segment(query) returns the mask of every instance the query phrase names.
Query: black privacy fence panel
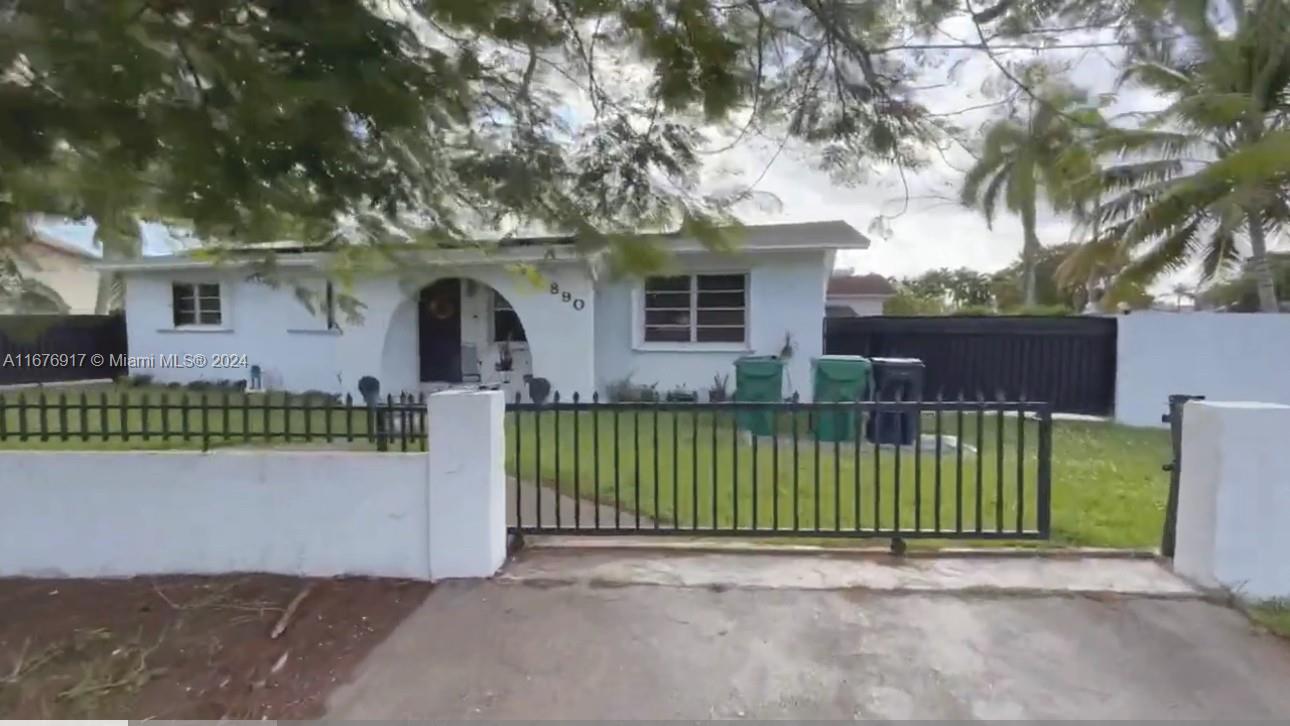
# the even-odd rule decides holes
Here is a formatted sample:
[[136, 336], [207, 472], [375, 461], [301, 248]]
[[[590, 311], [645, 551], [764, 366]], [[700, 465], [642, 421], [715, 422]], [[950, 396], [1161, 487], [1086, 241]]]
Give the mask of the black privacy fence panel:
[[512, 531], [523, 534], [856, 537], [1007, 540], [1048, 538], [1050, 528], [1052, 410], [1044, 403], [996, 401], [860, 402], [838, 403], [606, 403], [575, 399], [542, 404], [514, 402], [507, 407], [506, 459]]
[[1116, 359], [1116, 319], [1112, 317], [871, 317], [828, 319], [825, 325], [825, 350], [826, 354], [919, 358], [926, 366], [925, 390], [928, 396], [1028, 400], [1048, 401], [1055, 411], [1109, 416], [1114, 408]]
[[120, 315], [0, 315], [0, 384], [39, 383], [113, 378], [126, 373], [127, 340], [125, 318]]
[[232, 391], [191, 393], [183, 390], [139, 391], [124, 389], [47, 393], [39, 389], [0, 392], [0, 449], [208, 449], [232, 446], [345, 449], [388, 451], [425, 451], [427, 443], [427, 409], [424, 396], [388, 396], [370, 404], [352, 398], [318, 394], [265, 393]]

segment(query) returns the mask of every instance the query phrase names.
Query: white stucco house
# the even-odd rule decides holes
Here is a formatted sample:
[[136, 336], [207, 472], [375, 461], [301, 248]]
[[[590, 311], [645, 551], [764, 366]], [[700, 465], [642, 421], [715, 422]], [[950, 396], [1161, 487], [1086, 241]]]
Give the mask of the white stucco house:
[[[142, 363], [131, 372], [151, 374], [159, 382], [186, 382], [201, 379], [249, 379], [253, 365], [267, 388], [355, 393], [359, 377], [377, 376], [383, 393], [415, 392], [462, 384], [486, 384], [520, 391], [524, 374], [547, 379], [565, 399], [576, 392], [585, 397], [625, 378], [666, 391], [679, 388], [705, 393], [717, 375], [727, 375], [734, 390], [733, 361], [742, 355], [777, 355], [792, 341], [785, 388], [809, 397], [811, 360], [822, 354], [826, 286], [837, 250], [866, 249], [869, 240], [844, 222], [832, 221], [744, 227], [733, 235], [738, 251], [715, 254], [693, 239], [665, 236], [675, 267], [664, 276], [613, 279], [601, 258], [580, 253], [569, 237], [517, 240], [477, 249], [448, 249], [418, 254], [416, 262], [366, 270], [344, 291], [363, 305], [359, 323], [337, 310], [338, 283], [328, 282], [329, 252], [301, 250], [276, 254], [273, 284], [253, 274], [251, 264], [213, 263], [190, 255], [156, 256], [104, 264], [101, 268], [123, 272], [130, 357]], [[206, 355], [206, 367], [161, 368], [161, 355]], [[314, 292], [313, 310], [300, 302], [297, 289]], [[234, 363], [232, 368], [211, 368], [215, 360]]]

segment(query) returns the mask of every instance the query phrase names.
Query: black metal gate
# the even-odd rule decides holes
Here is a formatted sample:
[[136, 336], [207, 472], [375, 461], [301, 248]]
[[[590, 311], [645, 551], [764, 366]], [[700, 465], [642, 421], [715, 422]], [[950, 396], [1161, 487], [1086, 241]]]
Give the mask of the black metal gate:
[[926, 367], [925, 391], [950, 398], [958, 396], [1045, 400], [1057, 411], [1109, 416], [1114, 407], [1117, 345], [1117, 320], [1112, 317], [957, 316], [953, 317], [879, 317], [833, 318], [826, 320], [825, 353], [873, 357], [906, 357], [922, 359]]
[[1170, 462], [1163, 465], [1162, 469], [1169, 474], [1169, 485], [1160, 551], [1162, 556], [1172, 558], [1175, 552], [1177, 512], [1182, 466], [1182, 450], [1183, 416], [1185, 404], [1193, 400], [1204, 400], [1204, 396], [1184, 394], [1173, 394], [1168, 398], [1169, 411], [1161, 417], [1162, 423], [1170, 423], [1172, 457]]
[[549, 404], [513, 403], [507, 406], [507, 461], [512, 532], [523, 534], [855, 537], [1008, 540], [1047, 539], [1050, 529], [1052, 408], [1044, 402], [954, 401], [814, 403], [611, 403], [557, 399]]

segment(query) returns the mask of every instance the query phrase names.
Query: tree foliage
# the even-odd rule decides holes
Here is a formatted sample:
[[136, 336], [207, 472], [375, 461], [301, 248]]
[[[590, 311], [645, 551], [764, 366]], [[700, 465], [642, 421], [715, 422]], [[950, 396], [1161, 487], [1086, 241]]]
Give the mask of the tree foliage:
[[968, 268], [949, 269], [945, 268], [937, 268], [913, 277], [904, 278], [898, 282], [898, 290], [905, 291], [914, 296], [937, 302], [942, 310], [972, 306], [989, 306], [992, 302], [989, 276]]
[[[1248, 262], [1238, 274], [1216, 281], [1201, 292], [1196, 298], [1198, 304], [1206, 308], [1232, 312], [1256, 312], [1260, 310], [1257, 282]], [[1269, 254], [1269, 261], [1276, 287], [1280, 291], [1290, 290], [1290, 256], [1283, 254]], [[1287, 306], [1281, 302], [1282, 310]]]
[[1227, 19], [1206, 12], [1206, 3], [1179, 1], [1167, 3], [1161, 23], [1184, 32], [1185, 42], [1164, 42], [1141, 47], [1138, 61], [1125, 70], [1124, 79], [1164, 95], [1170, 103], [1141, 127], [1108, 131], [1100, 141], [1099, 150], [1128, 158], [1098, 173], [1098, 185], [1111, 194], [1096, 212], [1102, 231], [1091, 244], [1117, 247], [1131, 258], [1119, 276], [1120, 284], [1144, 283], [1195, 262], [1204, 280], [1233, 269], [1243, 257], [1242, 240], [1249, 246], [1250, 267], [1263, 311], [1277, 311], [1275, 281], [1267, 260], [1267, 235], [1279, 232], [1290, 219], [1287, 197], [1290, 181], [1290, 6], [1279, 0], [1230, 3]]
[[914, 163], [935, 128], [906, 86], [914, 68], [901, 57], [876, 55], [872, 49], [951, 12], [950, 3], [846, 3], [821, 0], [714, 3], [691, 0], [560, 0], [539, 4], [518, 0], [318, 0], [0, 0], [0, 227], [19, 229], [34, 212], [97, 222], [100, 242], [114, 254], [136, 254], [141, 218], [177, 223], [207, 242], [238, 244], [285, 239], [373, 243], [461, 241], [479, 229], [498, 233], [534, 227], [576, 233], [592, 247], [607, 245], [614, 234], [689, 225], [691, 233], [722, 219], [739, 192], [715, 197], [698, 189], [699, 155], [709, 130], [726, 123], [773, 125], [820, 148], [821, 165], [838, 171], [871, 162]]
[[[265, 241], [438, 244], [532, 228], [576, 233], [589, 249], [613, 245], [622, 233], [682, 226], [703, 237], [748, 189], [712, 194], [698, 184], [703, 155], [719, 140], [794, 139], [814, 146], [818, 165], [846, 180], [872, 165], [916, 166], [945, 125], [926, 112], [915, 81], [944, 23], [969, 21], [995, 41], [1021, 37], [1047, 46], [1053, 38], [1041, 28], [1068, 22], [1116, 26], [1135, 3], [1109, 5], [1088, 0], [1005, 0], [979, 8], [945, 0], [768, 0], [729, 2], [693, 0], [316, 0], [0, 0], [0, 228], [17, 229], [35, 213], [95, 221], [106, 255], [138, 253], [138, 220], [173, 222], [206, 243], [237, 245]], [[958, 46], [979, 53], [985, 46], [964, 42]]]
[[1028, 105], [1029, 110], [1025, 117], [998, 120], [987, 128], [979, 157], [965, 176], [961, 192], [962, 203], [980, 208], [991, 229], [1000, 203], [1020, 218], [1023, 234], [1022, 257], [1022, 284], [1024, 304], [1040, 304], [1039, 285], [1049, 283], [1048, 279], [1041, 280], [1037, 269], [1042, 252], [1037, 227], [1040, 196], [1046, 197], [1050, 207], [1060, 211], [1069, 211], [1079, 202], [1077, 181], [1090, 175], [1094, 161], [1087, 142], [1104, 125], [1100, 114], [1082, 91], [1066, 84], [1050, 83], [1042, 88]]

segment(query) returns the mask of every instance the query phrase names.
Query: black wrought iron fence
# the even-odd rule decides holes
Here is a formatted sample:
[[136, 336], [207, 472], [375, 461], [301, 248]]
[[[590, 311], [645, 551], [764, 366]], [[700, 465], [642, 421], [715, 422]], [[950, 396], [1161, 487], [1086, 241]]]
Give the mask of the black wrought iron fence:
[[707, 535], [985, 539], [1043, 539], [1050, 534], [1052, 416], [1048, 403], [1020, 401], [871, 401], [840, 403], [670, 403], [610, 403], [576, 398], [542, 404], [515, 402], [508, 406], [507, 468], [512, 477], [512, 530], [522, 534], [696, 534]]
[[425, 450], [427, 418], [424, 396], [388, 396], [370, 406], [349, 396], [341, 397], [315, 394], [162, 391], [158, 392], [128, 390], [47, 393], [37, 390], [0, 393], [0, 448], [127, 448], [132, 449], [209, 448], [234, 445], [287, 445], [328, 444], [350, 448], [373, 447], [378, 450]]

